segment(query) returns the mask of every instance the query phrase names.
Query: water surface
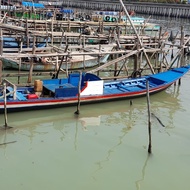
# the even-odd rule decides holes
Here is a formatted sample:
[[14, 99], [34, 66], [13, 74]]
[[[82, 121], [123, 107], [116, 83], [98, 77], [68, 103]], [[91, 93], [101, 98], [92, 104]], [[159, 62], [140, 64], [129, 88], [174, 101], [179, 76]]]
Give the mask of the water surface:
[[[150, 97], [151, 107], [151, 111], [158, 118], [151, 117], [152, 131], [152, 153], [150, 156], [147, 151], [148, 143], [148, 118], [146, 97], [142, 98], [134, 99], [131, 107], [129, 100], [81, 106], [81, 113], [77, 117], [74, 113], [76, 110], [76, 106], [65, 108], [54, 109], [13, 113], [8, 113], [8, 125], [14, 128], [7, 130], [0, 129], [0, 177], [1, 181], [0, 186], [1, 190], [32, 190], [37, 189], [42, 190], [63, 189], [76, 190], [74, 189], [89, 190], [113, 190], [117, 189], [122, 190], [158, 190], [165, 189], [177, 190], [181, 189], [186, 190], [190, 189], [189, 179], [190, 173], [190, 130], [189, 126], [190, 104], [190, 73], [187, 73], [182, 79], [182, 86], [172, 86], [165, 91]], [[4, 126], [4, 116], [0, 114], [0, 126]], [[161, 119], [160, 120], [164, 127], [160, 123], [157, 118]]]

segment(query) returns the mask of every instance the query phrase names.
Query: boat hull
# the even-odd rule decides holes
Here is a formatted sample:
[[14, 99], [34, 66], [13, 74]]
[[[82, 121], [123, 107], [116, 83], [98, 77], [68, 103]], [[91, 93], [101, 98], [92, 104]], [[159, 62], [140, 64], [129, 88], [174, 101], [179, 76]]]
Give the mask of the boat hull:
[[[6, 107], [8, 112], [23, 111], [28, 110], [28, 111], [32, 110], [45, 109], [56, 108], [61, 107], [74, 106], [78, 104], [78, 97], [74, 97], [70, 98], [62, 98], [56, 99], [52, 98], [47, 100], [40, 99], [23, 101], [17, 101], [7, 102], [7, 103]], [[80, 104], [86, 104], [99, 103], [113, 101], [128, 99], [132, 99], [140, 97], [146, 96], [147, 92], [146, 90], [147, 89], [136, 92], [126, 93], [115, 94], [111, 95], [103, 95], [89, 96], [81, 97], [80, 100]], [[158, 88], [151, 89], [149, 92], [150, 94], [154, 94], [162, 91], [169, 87], [169, 86], [173, 84], [169, 84], [167, 85], [161, 86]], [[4, 113], [4, 103], [0, 101], [0, 113]]]
[[[98, 58], [90, 56], [86, 56], [85, 59], [85, 61], [81, 60], [81, 58], [77, 58], [77, 57], [73, 60], [71, 60], [67, 63], [69, 64], [64, 63], [62, 64], [61, 69], [68, 70], [82, 69], [95, 67], [96, 66], [100, 63], [104, 63], [108, 60], [109, 56], [109, 54], [107, 54], [102, 57], [101, 57], [99, 61], [98, 62]], [[30, 63], [31, 62], [22, 62], [19, 66], [19, 60], [15, 59], [13, 59], [1, 58], [3, 64], [3, 68], [6, 69], [12, 69], [25, 71], [29, 71], [31, 66]], [[44, 63], [40, 62], [34, 62], [33, 65], [33, 71], [54, 71], [58, 69], [60, 62], [59, 60], [58, 64], [49, 62]]]
[[[147, 91], [151, 94], [157, 93], [166, 89], [174, 83], [190, 70], [190, 65], [182, 67], [173, 69], [168, 71], [151, 75], [138, 78], [127, 79], [123, 79], [110, 81], [104, 81], [96, 75], [89, 73], [85, 73], [81, 74], [77, 73], [71, 73], [68, 78], [58, 79], [46, 79], [42, 81], [37, 81], [35, 84], [39, 86], [29, 87], [20, 87], [16, 88], [14, 84], [12, 89], [9, 84], [6, 88], [7, 98], [5, 107], [4, 102], [4, 98], [3, 94], [0, 94], [0, 113], [4, 112], [5, 108], [8, 112], [15, 111], [30, 110], [60, 107], [64, 107], [74, 105], [82, 104], [99, 103], [101, 102], [136, 98], [147, 95]], [[6, 90], [0, 89], [1, 92]], [[147, 84], [149, 88], [147, 89]], [[78, 91], [80, 93], [78, 96]]]

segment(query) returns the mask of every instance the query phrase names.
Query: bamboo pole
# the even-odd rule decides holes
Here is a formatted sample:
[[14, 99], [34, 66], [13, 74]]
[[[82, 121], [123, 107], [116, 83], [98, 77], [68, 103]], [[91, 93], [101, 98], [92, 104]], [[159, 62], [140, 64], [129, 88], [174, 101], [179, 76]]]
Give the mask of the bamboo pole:
[[27, 47], [29, 47], [29, 35], [28, 22], [28, 17], [26, 20], [26, 35], [27, 43]]
[[120, 2], [128, 19], [130, 23], [130, 25], [131, 25], [140, 44], [140, 48], [141, 47], [146, 59], [148, 64], [150, 68], [152, 73], [155, 74], [154, 70], [148, 57], [145, 51], [144, 46], [140, 38], [139, 34], [138, 34], [136, 29], [132, 22], [132, 21], [125, 6], [126, 5], [124, 5], [122, 0], [120, 0]]
[[79, 77], [78, 90], [78, 97], [77, 110], [75, 113], [76, 114], [80, 114], [80, 101], [81, 87], [82, 77], [82, 73], [81, 71]]
[[180, 66], [184, 65], [185, 60], [184, 59], [185, 52], [184, 49], [184, 45], [187, 45], [185, 44], [184, 43], [184, 28], [185, 27], [181, 26], [181, 36], [180, 43], [181, 49], [180, 62]]
[[150, 104], [149, 89], [149, 82], [147, 79], [146, 83], [147, 95], [147, 100], [148, 114], [148, 127], [149, 141], [148, 149], [148, 153], [152, 153], [152, 149], [151, 138], [151, 117], [150, 108]]
[[[31, 83], [32, 82], [32, 78], [33, 68], [33, 64], [34, 60], [35, 59], [31, 58], [30, 63], [30, 69], [28, 79], [28, 81], [26, 82]], [[35, 45], [36, 41], [36, 36], [34, 36], [33, 41], [33, 47], [32, 54], [35, 54], [35, 47], [36, 49]]]
[[8, 126], [7, 122], [8, 124], [7, 113], [7, 102], [6, 89], [6, 83], [4, 83], [3, 85], [3, 89], [4, 103], [4, 117], [5, 125], [4, 126], [6, 130]]
[[2, 70], [3, 66], [2, 65], [2, 61], [0, 59], [0, 85], [2, 82]]
[[51, 43], [53, 46], [53, 38], [54, 40], [53, 35], [54, 27], [53, 20], [53, 16], [51, 19]]
[[[83, 36], [83, 43], [82, 46], [84, 50], [85, 48], [85, 36]], [[83, 67], [85, 70], [85, 55], [83, 55]]]
[[0, 55], [4, 54], [3, 53], [3, 35], [2, 28], [0, 28]]

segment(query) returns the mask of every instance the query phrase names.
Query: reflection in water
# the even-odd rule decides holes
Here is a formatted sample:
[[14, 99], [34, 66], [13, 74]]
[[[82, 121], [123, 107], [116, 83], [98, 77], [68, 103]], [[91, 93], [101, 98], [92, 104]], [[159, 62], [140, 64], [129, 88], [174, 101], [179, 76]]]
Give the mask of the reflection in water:
[[[31, 142], [33, 138], [37, 134], [44, 135], [48, 134], [45, 129], [48, 126], [53, 128], [61, 133], [61, 141], [63, 141], [67, 134], [67, 129], [73, 125], [73, 124], [78, 125], [78, 121], [82, 126], [83, 131], [87, 131], [90, 126], [98, 126], [103, 124], [103, 122], [109, 125], [118, 124], [116, 123], [125, 124], [129, 123], [127, 127], [123, 129], [124, 133], [128, 131], [135, 123], [141, 115], [145, 114], [146, 106], [146, 98], [140, 98], [133, 101], [134, 102], [132, 106], [129, 105], [129, 101], [120, 101], [100, 104], [94, 105], [96, 104], [81, 107], [81, 114], [76, 117], [73, 113], [73, 108], [63, 108], [51, 110], [33, 111], [18, 113], [8, 113], [8, 122], [13, 128], [6, 131], [9, 133], [19, 133], [25, 135], [29, 137]], [[165, 111], [168, 115], [169, 123], [163, 123], [168, 127], [174, 127], [173, 118], [176, 110], [180, 109], [180, 102], [178, 98], [179, 92], [179, 86], [177, 85], [167, 91], [170, 93], [162, 92], [157, 95], [151, 96], [150, 100], [151, 102], [151, 108], [152, 112], [162, 120], [162, 119], [159, 115]], [[44, 131], [39, 131], [38, 128], [40, 126], [44, 128]], [[101, 122], [101, 116], [106, 116], [105, 120]], [[0, 123], [1, 127], [3, 124], [3, 119], [1, 119], [2, 124]], [[3, 115], [0, 115], [0, 118], [3, 118]], [[76, 127], [76, 131], [78, 129], [77, 125]], [[135, 114], [131, 114], [134, 112], [135, 110]], [[27, 130], [27, 133], [23, 132]], [[0, 131], [0, 137], [2, 132]]]
[[[81, 181], [87, 176], [89, 177], [93, 184], [100, 184], [101, 182], [100, 176], [107, 175], [114, 175], [107, 173], [111, 168], [116, 167], [118, 163], [125, 164], [122, 162], [125, 158], [127, 163], [131, 163], [133, 159], [131, 156], [124, 158], [126, 156], [120, 151], [124, 150], [127, 151], [129, 147], [131, 155], [136, 154], [136, 150], [131, 150], [135, 147], [126, 142], [132, 137], [133, 132], [139, 130], [143, 133], [145, 130], [137, 125], [144, 125], [147, 121], [147, 112], [146, 97], [133, 100], [133, 106], [130, 106], [129, 100], [120, 101], [101, 104], [81, 106], [81, 114], [76, 116], [74, 113], [73, 108], [62, 108], [50, 110], [35, 111], [29, 112], [8, 114], [8, 121], [13, 128], [6, 131], [6, 140], [5, 137], [5, 131], [1, 130], [0, 133], [0, 142], [14, 141], [16, 137], [17, 142], [15, 145], [16, 150], [20, 148], [29, 152], [26, 158], [27, 162], [37, 163], [35, 159], [43, 160], [44, 158], [53, 170], [54, 166], [67, 172], [76, 173], [78, 167], [82, 177], [77, 177]], [[178, 99], [178, 90], [180, 89], [175, 88], [177, 93], [173, 93], [173, 87], [168, 94], [168, 92], [159, 93], [159, 96], [155, 95], [150, 97], [152, 112], [156, 114], [162, 121], [162, 113], [168, 117], [164, 122], [167, 129], [168, 121], [173, 120], [176, 110], [181, 109], [180, 101]], [[132, 180], [133, 186], [136, 185], [136, 189], [140, 190], [142, 182], [145, 178], [145, 170], [149, 157], [145, 162], [144, 166], [135, 166], [135, 170], [133, 171], [134, 179]], [[4, 160], [11, 157], [12, 146], [9, 150], [9, 145], [4, 146], [0, 146], [0, 151], [4, 152]], [[144, 162], [143, 158], [137, 157], [141, 154], [137, 154], [136, 159], [138, 164]], [[29, 154], [32, 157], [34, 153], [39, 153], [39, 158], [29, 158]], [[87, 174], [83, 175], [80, 169], [84, 167]], [[140, 174], [142, 169], [142, 177], [140, 178], [135, 176], [135, 173]], [[72, 168], [68, 167], [62, 163], [68, 163]], [[126, 169], [131, 169], [130, 166], [125, 165]], [[94, 151], [96, 153], [93, 153], [93, 148], [101, 151]], [[122, 158], [117, 156], [120, 154], [125, 156]], [[49, 152], [55, 154], [56, 156], [49, 155]], [[59, 167], [55, 164], [56, 162], [61, 165]], [[106, 139], [110, 134], [112, 138]], [[139, 142], [133, 142], [136, 146]], [[140, 146], [147, 142], [142, 142]], [[22, 145], [23, 141], [26, 145]], [[36, 167], [36, 165], [32, 164], [32, 166]], [[106, 144], [101, 143], [106, 141]], [[54, 149], [54, 151], [48, 149]], [[123, 173], [127, 172], [123, 170]], [[38, 146], [41, 148], [36, 148]]]
[[[127, 127], [122, 128], [121, 133], [122, 131], [122, 135], [120, 137], [119, 135], [118, 143], [114, 146], [110, 148], [107, 152], [107, 153], [106, 157], [102, 160], [96, 162], [97, 168], [93, 173], [93, 174], [92, 178], [96, 181], [95, 173], [96, 174], [102, 169], [103, 169], [105, 163], [109, 161], [116, 148], [122, 144], [124, 138], [127, 134], [132, 128], [134, 124], [133, 119], [135, 120], [136, 117], [134, 116], [137, 116], [133, 107], [130, 107], [128, 111], [129, 112], [124, 112], [118, 113], [119, 118], [122, 119], [123, 122], [122, 123]], [[118, 121], [119, 120], [112, 116], [114, 115], [110, 115], [110, 118], [108, 118], [109, 122], [107, 124], [109, 125], [114, 122], [115, 125]]]
[[10, 140], [12, 141], [8, 140], [7, 135], [7, 130], [4, 130], [4, 128], [0, 130], [0, 138], [1, 136], [0, 140], [1, 138], [0, 145], [0, 149], [3, 149], [4, 151], [4, 156], [7, 160], [6, 147], [10, 144], [18, 142], [15, 140]]
[[[147, 125], [147, 107], [146, 98], [133, 99], [133, 104], [130, 108], [129, 100], [81, 106], [80, 115], [75, 116], [76, 107], [17, 113], [8, 114], [8, 125], [15, 127], [6, 131], [0, 129], [0, 143], [18, 141], [12, 144], [7, 144], [0, 146], [1, 174], [1, 185], [2, 189], [27, 189], [29, 187], [34, 189], [37, 185], [47, 190], [56, 187], [59, 189], [81, 189], [85, 190], [90, 189], [116, 189], [118, 186], [121, 189], [153, 190], [156, 184], [156, 189], [171, 189], [176, 190], [182, 187], [188, 190], [189, 162], [189, 157], [185, 156], [188, 153], [189, 135], [188, 119], [182, 116], [186, 110], [185, 116], [189, 114], [189, 99], [188, 80], [184, 81], [187, 86], [172, 86], [164, 92], [150, 96], [151, 110], [163, 123], [166, 127], [161, 127], [157, 120], [153, 119], [152, 127], [154, 131], [154, 136], [153, 136], [155, 147], [154, 151], [156, 156], [153, 161], [148, 154], [146, 149], [147, 137], [146, 129]], [[0, 126], [4, 125], [4, 116], [0, 114]], [[111, 188], [96, 188], [93, 186], [105, 187], [105, 184]], [[167, 135], [159, 133], [160, 131], [172, 136], [169, 139]], [[186, 79], [190, 79], [190, 75], [186, 75]], [[18, 170], [22, 175], [17, 175]], [[174, 123], [179, 120], [179, 123]]]
[[138, 180], [135, 182], [136, 186], [136, 189], [139, 190], [140, 190], [140, 189], [141, 185], [140, 187], [141, 183], [142, 181], [143, 183], [145, 176], [145, 171], [148, 161], [148, 160], [152, 155], [151, 154], [147, 154], [147, 157], [143, 166], [142, 171], [142, 178]]
[[87, 131], [87, 127], [90, 126], [99, 126], [101, 121], [100, 120], [101, 116], [96, 116], [98, 117], [85, 117], [79, 118], [79, 120], [81, 123], [83, 127], [83, 130], [86, 131]]

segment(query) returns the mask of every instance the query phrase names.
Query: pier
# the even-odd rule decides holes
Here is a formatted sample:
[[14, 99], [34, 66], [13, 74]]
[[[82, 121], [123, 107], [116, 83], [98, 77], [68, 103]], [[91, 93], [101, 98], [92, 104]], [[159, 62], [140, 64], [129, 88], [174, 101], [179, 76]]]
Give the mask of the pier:
[[[167, 31], [163, 31], [162, 28], [153, 35], [145, 35], [144, 30], [146, 23], [135, 26], [135, 30], [130, 22], [107, 22], [103, 20], [94, 21], [90, 20], [80, 21], [82, 20], [71, 20], [66, 17], [62, 20], [57, 19], [56, 13], [59, 10], [55, 8], [51, 10], [52, 14], [51, 18], [47, 19], [41, 18], [48, 13], [49, 9], [42, 10], [35, 9], [36, 13], [41, 12], [39, 19], [25, 18], [18, 18], [7, 16], [3, 17], [0, 24], [1, 32], [1, 40], [5, 36], [10, 36], [16, 38], [21, 48], [11, 48], [11, 54], [9, 48], [3, 47], [3, 41], [1, 41], [1, 59], [4, 65], [8, 62], [15, 62], [19, 69], [18, 76], [26, 76], [26, 73], [22, 74], [21, 71], [22, 65], [25, 64], [29, 71], [28, 83], [32, 83], [32, 75], [36, 76], [40, 75], [54, 75], [49, 70], [45, 70], [38, 72], [34, 72], [34, 65], [39, 64], [34, 60], [41, 60], [47, 59], [46, 64], [48, 61], [47, 69], [52, 65], [52, 70], [56, 72], [61, 64], [66, 65], [62, 72], [68, 74], [68, 72], [72, 72], [68, 65], [75, 65], [70, 59], [82, 57], [80, 70], [92, 72], [111, 72], [113, 78], [116, 78], [123, 74], [126, 77], [135, 77], [139, 75], [144, 71], [144, 74], [161, 72], [175, 66], [183, 65], [184, 59], [189, 53], [189, 44], [190, 38], [184, 32], [182, 27], [177, 36], [172, 36]], [[91, 16], [92, 9], [97, 10], [105, 10], [123, 12], [121, 4], [108, 1], [104, 2], [98, 0], [95, 5], [93, 2], [77, 1], [63, 1], [59, 6], [63, 5], [66, 7], [77, 8], [75, 13], [85, 8], [83, 12], [86, 16]], [[87, 68], [87, 62], [90, 55], [97, 59], [97, 63], [96, 68]], [[138, 3], [126, 4], [127, 11], [133, 10], [137, 13], [140, 8]], [[102, 65], [100, 58], [108, 53], [112, 59]], [[16, 73], [7, 75], [1, 72], [0, 77], [16, 76]], [[47, 47], [37, 47], [37, 44], [43, 42]], [[141, 3], [146, 8], [153, 10], [147, 4]], [[172, 54], [175, 51], [175, 57], [169, 57], [168, 54]], [[90, 32], [85, 32], [86, 28], [90, 28]], [[132, 66], [128, 62], [132, 60]], [[22, 48], [24, 42], [26, 47]], [[155, 3], [150, 5], [155, 7]], [[111, 51], [110, 46], [114, 48]], [[145, 64], [143, 60], [147, 60]], [[5, 62], [5, 59], [10, 60]]]

